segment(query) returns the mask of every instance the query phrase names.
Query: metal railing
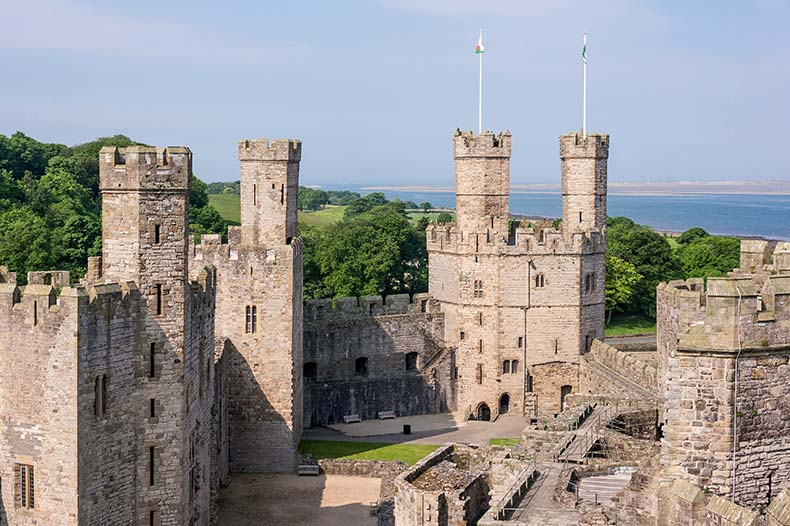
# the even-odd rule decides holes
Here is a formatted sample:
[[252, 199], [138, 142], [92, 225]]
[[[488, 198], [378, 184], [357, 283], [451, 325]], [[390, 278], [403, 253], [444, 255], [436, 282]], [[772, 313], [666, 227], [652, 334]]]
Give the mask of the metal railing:
[[538, 464], [536, 460], [532, 460], [526, 467], [519, 472], [514, 481], [508, 489], [499, 500], [496, 505], [492, 507], [496, 514], [497, 520], [507, 520], [512, 513], [519, 509], [518, 506], [533, 486], [538, 474]]

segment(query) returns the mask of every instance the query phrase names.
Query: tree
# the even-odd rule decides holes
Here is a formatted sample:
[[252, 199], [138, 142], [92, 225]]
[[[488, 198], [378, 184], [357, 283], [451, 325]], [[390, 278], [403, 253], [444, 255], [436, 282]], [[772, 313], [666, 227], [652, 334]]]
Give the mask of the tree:
[[450, 213], [446, 212], [442, 212], [437, 215], [437, 216], [435, 220], [436, 223], [449, 223], [454, 221], [454, 216]]
[[432, 204], [429, 202], [421, 202], [417, 207], [423, 210], [423, 212], [427, 213], [427, 211], [433, 208]]
[[388, 201], [382, 192], [375, 192], [353, 200], [348, 204], [344, 214], [347, 219], [362, 214], [371, 210], [375, 207], [386, 204]]
[[635, 292], [624, 307], [625, 312], [639, 313], [655, 317], [656, 286], [659, 282], [682, 278], [683, 272], [679, 261], [674, 255], [671, 247], [665, 238], [648, 227], [640, 225], [625, 217], [614, 217], [607, 220], [608, 253], [632, 264], [643, 279], [634, 285]]
[[730, 271], [739, 266], [740, 261], [740, 240], [735, 238], [715, 236], [707, 236], [698, 238], [686, 245], [681, 245], [678, 249], [677, 253], [686, 277], [691, 278], [698, 278], [724, 276]]
[[314, 211], [319, 210], [329, 203], [329, 198], [327, 192], [323, 191], [323, 190], [300, 186], [298, 194], [298, 210], [312, 210]]
[[608, 254], [606, 257], [606, 272], [605, 303], [608, 314], [607, 320], [611, 319], [611, 315], [613, 311], [623, 312], [624, 308], [629, 304], [636, 290], [636, 285], [642, 280], [642, 276], [638, 273], [634, 265], [616, 256]]
[[703, 229], [699, 227], [694, 227], [682, 233], [676, 240], [679, 245], [687, 245], [697, 240], [697, 239], [704, 238], [709, 236], [708, 232]]

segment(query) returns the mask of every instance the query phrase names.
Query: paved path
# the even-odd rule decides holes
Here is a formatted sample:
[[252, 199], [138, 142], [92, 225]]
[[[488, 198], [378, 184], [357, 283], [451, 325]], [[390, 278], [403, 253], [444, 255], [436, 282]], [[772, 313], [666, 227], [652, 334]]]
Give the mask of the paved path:
[[656, 344], [656, 334], [650, 334], [652, 335], [634, 336], [606, 337], [604, 342], [615, 347], [619, 344], [643, 345], [652, 344]]
[[[520, 438], [523, 430], [529, 423], [524, 417], [513, 415], [505, 415], [492, 422], [472, 421], [464, 422], [450, 414], [439, 415], [421, 415], [382, 421], [374, 420], [359, 423], [334, 425], [330, 427], [311, 428], [304, 431], [302, 438], [309, 440], [328, 440], [396, 443], [441, 444], [450, 442], [479, 445], [488, 445], [491, 438]], [[399, 432], [404, 424], [411, 424], [413, 432], [410, 436]]]
[[559, 483], [559, 476], [561, 469], [561, 464], [544, 464], [539, 469], [541, 470], [535, 483], [519, 504], [517, 509], [512, 516], [511, 521], [517, 521], [525, 526], [567, 526], [578, 523], [581, 518], [580, 514], [573, 510], [564, 509], [554, 499], [555, 489]]

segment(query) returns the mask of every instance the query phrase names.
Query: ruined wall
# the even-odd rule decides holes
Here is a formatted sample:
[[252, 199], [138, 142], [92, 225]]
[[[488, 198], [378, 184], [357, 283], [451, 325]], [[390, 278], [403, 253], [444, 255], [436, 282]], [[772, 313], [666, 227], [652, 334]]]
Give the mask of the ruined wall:
[[443, 317], [436, 304], [425, 295], [416, 295], [413, 301], [406, 295], [392, 295], [384, 299], [376, 296], [308, 301], [305, 309], [304, 342], [305, 397], [303, 414], [305, 426], [330, 424], [341, 421], [344, 415], [359, 414], [365, 419], [376, 418], [378, 411], [394, 411], [400, 416], [454, 410], [454, 387], [451, 351], [444, 348], [436, 336], [441, 333]]
[[[581, 362], [580, 373], [580, 393], [613, 396], [623, 398], [634, 398], [641, 399], [658, 397], [661, 391], [658, 385], [658, 372], [655, 366], [635, 356], [621, 352], [616, 348], [597, 339], [592, 343], [591, 352], [586, 355]], [[614, 376], [610, 373], [616, 373], [620, 378]]]

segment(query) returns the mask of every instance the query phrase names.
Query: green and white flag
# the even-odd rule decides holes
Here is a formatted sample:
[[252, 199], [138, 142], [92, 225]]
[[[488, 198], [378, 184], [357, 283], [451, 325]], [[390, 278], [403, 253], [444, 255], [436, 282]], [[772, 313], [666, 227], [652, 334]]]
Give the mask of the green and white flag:
[[479, 54], [483, 54], [485, 51], [485, 49], [482, 43], [482, 30], [479, 35], [478, 42], [475, 49], [475, 53], [479, 55]]
[[586, 54], [586, 47], [587, 35], [585, 31], [584, 36], [584, 42], [583, 46], [582, 55], [583, 63], [585, 64], [587, 63]]

